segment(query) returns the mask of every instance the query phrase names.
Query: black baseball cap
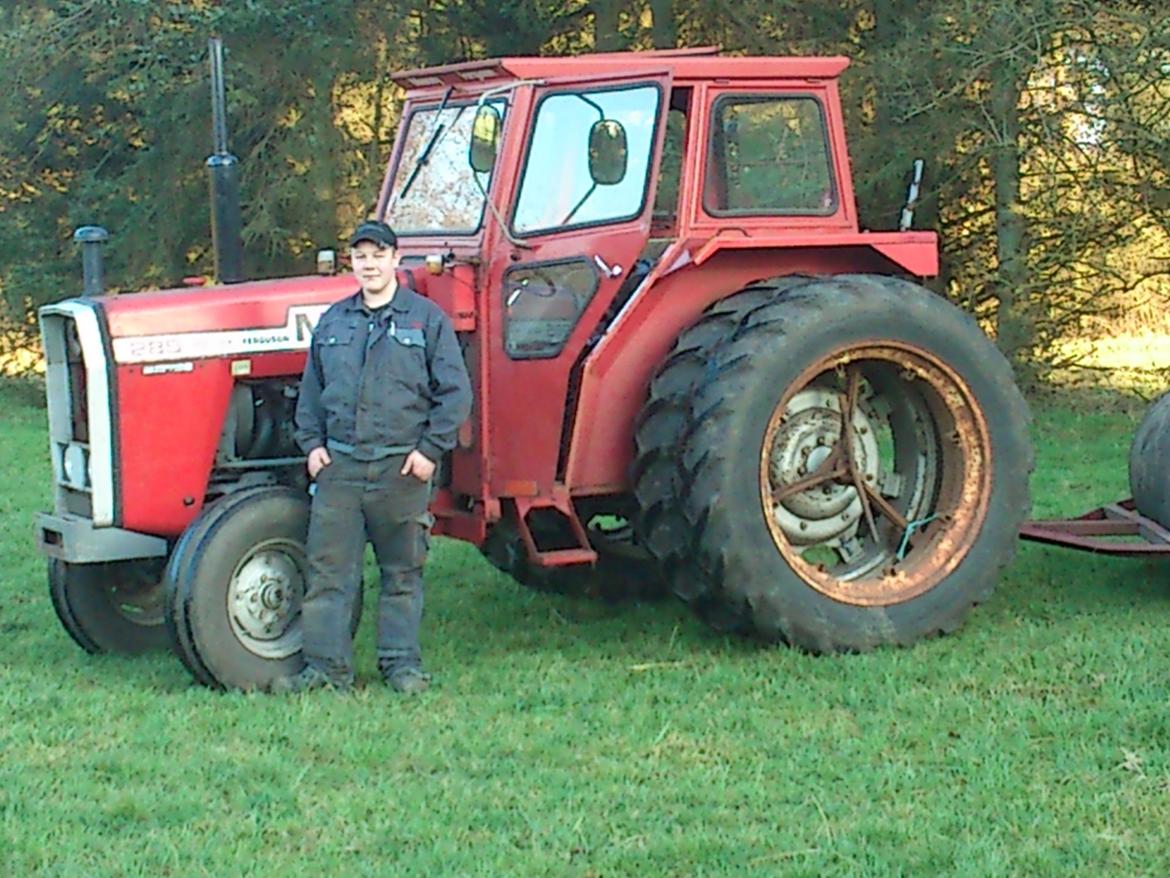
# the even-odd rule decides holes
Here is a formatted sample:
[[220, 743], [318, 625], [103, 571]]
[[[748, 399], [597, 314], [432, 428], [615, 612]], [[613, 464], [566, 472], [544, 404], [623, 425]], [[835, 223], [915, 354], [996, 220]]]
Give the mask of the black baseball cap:
[[397, 247], [397, 236], [393, 230], [388, 224], [378, 221], [367, 221], [360, 224], [351, 235], [348, 241], [350, 248], [363, 241], [369, 241], [384, 247]]

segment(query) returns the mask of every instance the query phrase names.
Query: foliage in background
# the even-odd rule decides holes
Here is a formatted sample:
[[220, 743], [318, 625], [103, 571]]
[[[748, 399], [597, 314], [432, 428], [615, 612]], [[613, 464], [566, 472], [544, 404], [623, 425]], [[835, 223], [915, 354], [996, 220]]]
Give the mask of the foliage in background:
[[1123, 314], [1161, 323], [1170, 290], [1170, 9], [1157, 0], [942, 0], [933, 4], [907, 0], [742, 0], [736, 3], [689, 0], [290, 0], [281, 4], [208, 0], [42, 0], [0, 6], [0, 192], [0, 326], [27, 332], [34, 306], [76, 290], [80, 273], [69, 233], [78, 225], [97, 222], [112, 230], [107, 277], [123, 290], [173, 283], [211, 270], [204, 158], [210, 150], [206, 37], [219, 33], [227, 42], [231, 145], [243, 166], [245, 234], [250, 274], [268, 276], [308, 271], [312, 247], [333, 240], [373, 203], [398, 118], [400, 96], [387, 76], [396, 69], [498, 54], [576, 52], [717, 44], [732, 52], [848, 55], [854, 63], [843, 79], [861, 217], [868, 227], [890, 228], [896, 220], [911, 159], [926, 157], [929, 182], [917, 225], [941, 231], [944, 249], [938, 289], [977, 314], [1025, 374], [1063, 359], [1070, 336], [1101, 333], [1102, 323]]

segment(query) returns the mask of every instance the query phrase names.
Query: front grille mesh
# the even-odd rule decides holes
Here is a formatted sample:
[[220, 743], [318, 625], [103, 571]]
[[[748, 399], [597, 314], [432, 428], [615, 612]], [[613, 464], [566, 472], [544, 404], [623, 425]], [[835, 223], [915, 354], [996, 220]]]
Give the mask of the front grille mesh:
[[71, 434], [73, 441], [89, 444], [89, 424], [85, 365], [82, 347], [77, 332], [76, 322], [72, 320], [65, 320], [65, 350], [66, 356]]

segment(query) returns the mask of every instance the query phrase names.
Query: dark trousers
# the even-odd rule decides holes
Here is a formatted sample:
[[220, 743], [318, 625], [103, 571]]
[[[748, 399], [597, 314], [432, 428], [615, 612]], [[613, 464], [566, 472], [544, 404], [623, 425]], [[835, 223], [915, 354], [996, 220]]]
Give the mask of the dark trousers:
[[312, 504], [307, 544], [309, 571], [307, 590], [302, 607], [305, 661], [341, 683], [353, 680], [352, 618], [361, 585], [365, 543], [372, 542], [380, 570], [381, 588], [378, 604], [377, 656], [380, 671], [386, 676], [403, 667], [421, 667], [419, 631], [423, 607], [423, 570], [433, 520], [427, 510], [431, 486], [411, 476], [399, 475], [405, 456], [396, 455], [372, 462], [358, 461], [347, 455], [332, 450], [332, 463], [319, 472]]

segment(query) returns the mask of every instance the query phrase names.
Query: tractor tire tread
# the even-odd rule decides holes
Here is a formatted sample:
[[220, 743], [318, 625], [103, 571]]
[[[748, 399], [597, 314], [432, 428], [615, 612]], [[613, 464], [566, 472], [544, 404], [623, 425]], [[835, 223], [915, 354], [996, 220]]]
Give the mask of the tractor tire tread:
[[968, 341], [981, 332], [973, 318], [918, 285], [900, 279], [863, 275], [829, 277], [791, 292], [753, 313], [753, 324], [712, 351], [712, 366], [692, 392], [690, 421], [681, 458], [683, 511], [688, 528], [695, 534], [691, 564], [675, 573], [676, 591], [696, 607], [718, 602], [739, 622], [731, 624], [769, 642], [785, 642], [813, 652], [860, 651], [887, 643], [905, 644], [957, 628], [971, 609], [991, 594], [999, 570], [1013, 559], [1016, 546], [1015, 532], [1029, 509], [1028, 477], [1035, 462], [1026, 434], [1029, 416], [1006, 361], [986, 342], [988, 357], [979, 364], [983, 375], [1007, 408], [994, 415], [1009, 424], [1010, 442], [1016, 466], [999, 486], [1004, 514], [997, 520], [989, 514], [983, 530], [993, 530], [994, 557], [982, 559], [988, 570], [953, 604], [926, 624], [895, 624], [885, 607], [857, 615], [860, 620], [849, 631], [818, 613], [795, 614], [766, 592], [770, 584], [764, 577], [750, 574], [751, 560], [731, 514], [724, 486], [725, 474], [734, 462], [729, 460], [730, 415], [757, 377], [760, 352], [767, 346], [785, 343], [776, 339], [778, 332], [798, 346], [801, 334], [832, 320], [846, 327], [858, 313], [880, 309], [916, 310], [920, 321]]
[[[814, 279], [804, 275], [792, 276], [757, 282], [710, 305], [696, 323], [681, 333], [652, 380], [648, 398], [635, 423], [635, 459], [632, 474], [637, 509], [634, 524], [639, 541], [651, 552], [668, 580], [673, 580], [672, 570], [683, 564], [692, 550], [682, 509], [682, 492], [685, 486], [679, 468], [678, 451], [688, 428], [693, 390], [710, 375], [713, 353], [732, 342], [757, 323], [754, 316], [766, 309], [769, 303]], [[688, 602], [690, 597], [683, 580], [671, 589]]]

